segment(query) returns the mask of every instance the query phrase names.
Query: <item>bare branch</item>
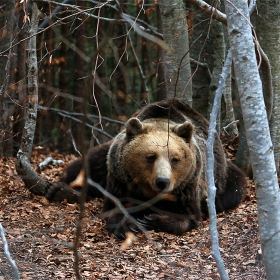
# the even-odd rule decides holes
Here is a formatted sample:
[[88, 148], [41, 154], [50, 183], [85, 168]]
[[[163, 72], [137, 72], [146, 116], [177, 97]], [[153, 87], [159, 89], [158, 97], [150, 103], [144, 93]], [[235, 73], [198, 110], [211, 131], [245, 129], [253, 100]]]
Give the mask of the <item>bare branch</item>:
[[19, 279], [19, 274], [18, 269], [14, 260], [11, 258], [9, 250], [7, 241], [5, 237], [4, 229], [1, 223], [0, 224], [0, 233], [1, 237], [4, 247], [4, 252], [7, 258], [7, 259], [11, 265], [13, 270], [14, 275], [14, 279], [17, 280]]
[[212, 6], [201, 0], [190, 0], [189, 3], [193, 4], [196, 8], [201, 10], [206, 14], [210, 15], [215, 19], [221, 22], [226, 25], [227, 25], [227, 19], [226, 15], [218, 10]]
[[229, 279], [229, 278], [225, 269], [223, 261], [220, 254], [218, 236], [216, 214], [215, 202], [216, 190], [214, 176], [214, 157], [213, 148], [216, 130], [215, 131], [217, 115], [219, 111], [222, 93], [224, 89], [225, 85], [226, 79], [231, 69], [232, 53], [230, 48], [222, 71], [221, 77], [219, 81], [219, 86], [216, 92], [210, 117], [210, 122], [209, 127], [208, 138], [206, 142], [207, 160], [207, 170], [208, 192], [208, 197], [207, 201], [210, 220], [210, 229], [212, 244], [212, 253], [216, 261], [218, 268], [220, 274], [222, 279]]
[[133, 20], [127, 15], [123, 13], [120, 15], [125, 19], [127, 23], [129, 23], [134, 30], [140, 35], [153, 42], [157, 44], [162, 48], [168, 52], [171, 53], [173, 52], [172, 48], [162, 40], [159, 38], [146, 32], [137, 24], [135, 20]]

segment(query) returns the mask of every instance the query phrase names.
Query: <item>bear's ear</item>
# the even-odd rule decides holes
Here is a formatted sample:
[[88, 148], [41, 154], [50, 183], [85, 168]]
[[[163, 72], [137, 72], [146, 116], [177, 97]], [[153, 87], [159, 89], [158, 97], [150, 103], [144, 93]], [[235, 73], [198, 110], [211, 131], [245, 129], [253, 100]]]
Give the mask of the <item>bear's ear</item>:
[[187, 143], [190, 143], [194, 130], [194, 128], [193, 126], [190, 122], [186, 121], [182, 124], [179, 124], [172, 127], [171, 130], [180, 137], [184, 139]]
[[130, 118], [126, 124], [126, 136], [128, 140], [129, 140], [135, 136], [143, 133], [144, 127], [144, 126], [141, 121], [137, 118]]

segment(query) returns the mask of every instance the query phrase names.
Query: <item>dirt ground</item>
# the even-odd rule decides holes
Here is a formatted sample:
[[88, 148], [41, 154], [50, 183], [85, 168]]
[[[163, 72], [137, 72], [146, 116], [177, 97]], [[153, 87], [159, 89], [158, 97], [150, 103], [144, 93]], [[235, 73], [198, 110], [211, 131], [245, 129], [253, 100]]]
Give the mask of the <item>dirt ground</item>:
[[[79, 265], [80, 273], [83, 279], [206, 279], [220, 279], [215, 262], [211, 254], [211, 241], [208, 224], [208, 220], [203, 221], [200, 227], [180, 237], [164, 233], [149, 232], [149, 238], [144, 234], [137, 234], [137, 240], [125, 250], [121, 250], [122, 241], [111, 238], [107, 235], [104, 221], [98, 217], [102, 208], [102, 199], [94, 199], [85, 203], [86, 209], [79, 249], [80, 260]], [[76, 230], [76, 224], [79, 214], [79, 208], [78, 204], [56, 203], [51, 203], [43, 197], [33, 195], [25, 189], [21, 179], [17, 176], [14, 159], [2, 158], [0, 162], [0, 221], [4, 227], [11, 255], [15, 261], [19, 270], [21, 279], [76, 279], [74, 268], [74, 257], [72, 248]], [[245, 201], [236, 210], [223, 213], [218, 215], [218, 226], [221, 251], [230, 279], [265, 279], [265, 275], [259, 238], [257, 219], [257, 206], [252, 182], [248, 180], [248, 194]], [[32, 164], [34, 168], [48, 156], [66, 161], [64, 165], [56, 166], [48, 166], [39, 174], [51, 181], [57, 181], [62, 170], [70, 161], [74, 160], [74, 156], [35, 151], [32, 158]], [[3, 243], [0, 238], [0, 279], [13, 279], [12, 269], [4, 254]]]

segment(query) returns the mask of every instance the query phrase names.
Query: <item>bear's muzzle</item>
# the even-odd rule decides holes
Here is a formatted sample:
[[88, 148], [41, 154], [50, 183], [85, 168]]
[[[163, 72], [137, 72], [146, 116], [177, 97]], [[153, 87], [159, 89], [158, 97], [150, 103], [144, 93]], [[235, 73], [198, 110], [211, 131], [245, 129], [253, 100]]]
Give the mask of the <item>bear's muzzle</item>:
[[157, 178], [155, 184], [156, 182], [156, 188], [157, 186], [158, 190], [162, 191], [166, 189], [170, 186], [170, 180], [167, 178]]

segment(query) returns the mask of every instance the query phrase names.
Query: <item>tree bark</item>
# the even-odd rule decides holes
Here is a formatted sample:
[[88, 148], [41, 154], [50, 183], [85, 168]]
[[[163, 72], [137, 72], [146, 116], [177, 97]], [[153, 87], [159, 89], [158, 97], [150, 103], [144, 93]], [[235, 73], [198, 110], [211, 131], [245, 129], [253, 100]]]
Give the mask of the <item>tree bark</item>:
[[166, 75], [165, 79], [167, 91], [167, 97], [170, 98], [176, 97], [188, 101], [186, 102], [192, 107], [192, 91], [191, 72], [189, 52], [189, 48], [188, 29], [184, 4], [182, 0], [161, 0], [159, 3], [160, 10], [162, 17], [163, 36], [166, 43], [173, 49], [174, 53], [165, 52], [165, 57]]
[[[214, 33], [212, 41], [213, 45], [214, 54], [213, 55], [214, 57], [213, 68], [210, 85], [209, 90], [209, 100], [208, 113], [208, 117], [209, 117], [212, 109], [215, 95], [217, 89], [221, 74], [223, 65], [225, 58], [225, 53], [226, 45], [224, 35], [224, 29], [222, 23], [215, 21], [213, 21], [212, 26], [212, 32]], [[220, 116], [217, 117], [220, 119]]]
[[189, 12], [188, 18], [188, 22], [190, 30], [189, 35], [190, 43], [191, 47], [190, 54], [191, 58], [192, 82], [193, 103], [193, 107], [205, 117], [207, 118], [208, 114], [209, 95], [210, 89], [210, 85], [212, 74], [213, 65], [214, 51], [211, 46], [211, 42], [213, 42], [209, 26], [211, 21], [210, 17], [204, 13], [204, 10], [198, 10], [192, 13], [193, 6], [188, 0], [187, 3]]
[[[18, 94], [17, 98], [19, 105], [16, 110], [15, 115], [16, 113], [16, 119], [20, 119], [13, 127], [15, 135], [15, 141], [19, 144], [21, 140], [23, 130], [25, 121], [25, 112], [24, 108], [26, 101], [26, 81], [27, 83], [26, 76], [26, 42], [27, 30], [25, 20], [24, 22], [25, 11], [28, 12], [28, 6], [26, 3], [22, 3], [22, 6], [19, 11], [18, 20], [19, 33], [18, 34], [18, 41], [22, 43], [20, 43], [17, 48], [17, 55], [18, 59], [17, 66]], [[14, 152], [14, 156], [16, 156], [17, 149]]]
[[[69, 77], [67, 74], [68, 67], [67, 62], [68, 56], [67, 58], [68, 44], [63, 39], [60, 46], [59, 73], [59, 87], [61, 92], [66, 93], [68, 89]], [[67, 130], [69, 126], [69, 120], [65, 119], [57, 118], [55, 120], [57, 129], [58, 127], [61, 128], [57, 131], [56, 144], [61, 151], [69, 151], [69, 143], [67, 135]], [[59, 96], [57, 102], [58, 100], [58, 105], [60, 109], [68, 111], [68, 101], [64, 96]], [[60, 27], [61, 37], [66, 39], [69, 32], [69, 24], [62, 24]], [[66, 14], [67, 16], [67, 11]]]
[[28, 97], [26, 108], [26, 120], [23, 133], [19, 150], [17, 154], [16, 169], [19, 175], [24, 182], [26, 186], [32, 193], [42, 195], [46, 194], [47, 188], [47, 183], [38, 176], [34, 171], [31, 166], [30, 161], [35, 130], [37, 117], [38, 95], [38, 82], [37, 78], [38, 70], [37, 62], [36, 45], [36, 34], [38, 26], [39, 17], [38, 15], [39, 13], [36, 2], [32, 2], [32, 13], [29, 31], [30, 41], [29, 39], [28, 64]]
[[[158, 91], [156, 95], [156, 101], [159, 101], [165, 99], [167, 96], [167, 90], [165, 84], [164, 85], [165, 79], [165, 69], [164, 65], [165, 65], [164, 61], [165, 61], [164, 51], [162, 48], [158, 48], [157, 52], [158, 54], [157, 74], [157, 86], [159, 90]], [[161, 16], [159, 7], [157, 6], [156, 12], [157, 14], [157, 28], [159, 33], [161, 33], [163, 32], [162, 27], [162, 18]]]
[[279, 81], [280, 71], [280, 16], [279, 12], [280, 8], [280, 1], [270, 1], [266, 0], [262, 1], [258, 8], [259, 13], [259, 17], [258, 32], [260, 43], [264, 51], [270, 60], [272, 76], [273, 91], [274, 95], [272, 113], [270, 121], [270, 128], [273, 146], [274, 146], [274, 154], [276, 163], [276, 167], [279, 175], [280, 153], [280, 85]]
[[0, 59], [0, 157], [3, 156], [4, 151], [7, 149], [7, 143], [10, 141], [8, 140], [11, 136], [10, 131], [8, 108], [8, 102], [10, 99], [7, 94], [7, 92], [9, 81], [10, 67], [11, 53], [11, 49], [10, 49], [13, 37], [14, 17], [14, 12], [15, 0], [5, 0], [5, 16], [3, 24], [4, 25], [1, 31], [0, 54], [1, 52]]
[[228, 76], [226, 79], [226, 83], [225, 88], [223, 94], [223, 101], [221, 105], [221, 130], [231, 137], [233, 137], [238, 134], [238, 130], [237, 128], [235, 115], [233, 106], [232, 95], [232, 81], [231, 83], [232, 76], [230, 72]]
[[[86, 100], [90, 100], [90, 96], [86, 96], [86, 87], [85, 76], [87, 75], [84, 70], [85, 66], [85, 61], [78, 53], [74, 53], [74, 63], [75, 67], [74, 72], [74, 86], [73, 84], [74, 90], [73, 95], [86, 98]], [[76, 19], [77, 28], [75, 33], [76, 37], [76, 47], [83, 53], [85, 53], [85, 36], [86, 28], [85, 17], [81, 14], [77, 20]], [[81, 125], [77, 125], [72, 127], [72, 134], [79, 137], [75, 137], [75, 140], [78, 150], [82, 150], [82, 149], [85, 144], [82, 137], [79, 136], [86, 132], [83, 131]], [[74, 112], [82, 112], [82, 102], [73, 101], [73, 106]], [[79, 1], [78, 4], [83, 10], [85, 7], [84, 1]]]
[[267, 279], [280, 279], [280, 203], [279, 188], [275, 165], [273, 149], [262, 91], [262, 86], [259, 74], [251, 28], [247, 3], [245, 0], [233, 0], [229, 2], [225, 1], [225, 5], [228, 22], [228, 31], [230, 44], [232, 48], [236, 81], [239, 93], [244, 122], [256, 189], [256, 194], [258, 201], [258, 217], [261, 243], [265, 266]]

